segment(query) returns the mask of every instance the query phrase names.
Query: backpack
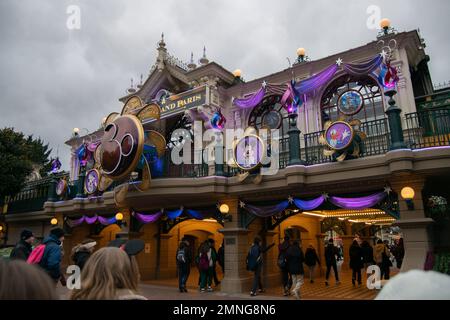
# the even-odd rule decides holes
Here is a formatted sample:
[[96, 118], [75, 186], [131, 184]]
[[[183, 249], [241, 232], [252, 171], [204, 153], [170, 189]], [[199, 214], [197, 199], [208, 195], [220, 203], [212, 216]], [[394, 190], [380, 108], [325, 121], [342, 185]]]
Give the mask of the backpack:
[[209, 262], [208, 257], [206, 253], [201, 253], [200, 255], [199, 264], [199, 268], [201, 271], [205, 271], [208, 270], [209, 266]]
[[258, 246], [255, 245], [250, 248], [250, 249], [247, 256], [247, 270], [251, 271], [255, 271], [257, 268], [261, 260], [260, 252]]
[[185, 250], [183, 249], [179, 249], [177, 253], [177, 257], [176, 258], [179, 263], [186, 263], [186, 259]]
[[285, 268], [287, 263], [286, 264], [287, 260], [286, 262], [286, 257], [285, 253], [280, 253], [278, 257], [277, 263], [279, 268], [283, 269]]
[[45, 244], [41, 244], [34, 248], [27, 260], [27, 263], [30, 264], [40, 264], [40, 261], [41, 263], [45, 250], [46, 246]]

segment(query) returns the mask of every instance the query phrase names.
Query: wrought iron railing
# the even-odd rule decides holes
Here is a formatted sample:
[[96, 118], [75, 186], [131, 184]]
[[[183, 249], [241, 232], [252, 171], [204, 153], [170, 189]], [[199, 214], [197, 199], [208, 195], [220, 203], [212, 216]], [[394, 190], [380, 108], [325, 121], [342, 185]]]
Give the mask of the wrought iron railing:
[[[16, 213], [20, 213], [34, 211], [38, 211], [42, 210], [44, 203], [47, 202], [50, 183], [53, 177], [49, 176], [42, 179], [28, 182], [24, 188], [19, 193], [12, 197], [6, 197], [5, 202], [7, 206], [6, 214]], [[64, 177], [68, 178], [68, 173], [61, 173], [56, 175], [56, 178], [59, 179]]]
[[450, 107], [445, 107], [447, 108], [436, 109], [406, 114], [405, 117], [406, 123], [405, 138], [407, 146], [412, 149], [416, 149], [440, 146], [446, 146], [450, 145]]

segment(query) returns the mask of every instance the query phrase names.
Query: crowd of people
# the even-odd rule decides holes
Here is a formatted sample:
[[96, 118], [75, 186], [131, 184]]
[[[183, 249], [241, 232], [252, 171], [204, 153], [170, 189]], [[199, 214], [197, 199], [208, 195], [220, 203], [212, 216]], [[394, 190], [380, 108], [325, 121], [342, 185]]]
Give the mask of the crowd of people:
[[[116, 300], [146, 300], [146, 298], [138, 293], [138, 285], [140, 281], [140, 275], [138, 265], [135, 256], [144, 249], [144, 244], [142, 240], [131, 240], [119, 239], [112, 241], [109, 245], [94, 252], [96, 242], [91, 239], [86, 239], [72, 249], [71, 258], [73, 264], [78, 266], [81, 272], [80, 277], [80, 287], [72, 290], [70, 296], [71, 300], [99, 300], [103, 299]], [[33, 249], [32, 244], [35, 239], [34, 234], [29, 230], [22, 230], [19, 241], [11, 252], [9, 261], [0, 258], [0, 300], [28, 300], [32, 299], [49, 300], [59, 299], [57, 288], [59, 281], [64, 287], [66, 283], [65, 274], [61, 269], [62, 260], [64, 253], [63, 247], [64, 233], [63, 228], [56, 227], [51, 230], [48, 236], [44, 238], [42, 242]]]
[[[137, 292], [140, 276], [136, 255], [144, 249], [143, 240], [134, 240], [116, 239], [107, 246], [94, 252], [97, 243], [91, 239], [85, 239], [71, 250], [71, 260], [81, 271], [81, 286], [71, 291], [70, 298], [75, 300], [92, 299], [146, 299]], [[1, 282], [0, 299], [57, 299], [56, 287], [59, 281], [64, 287], [66, 283], [65, 272], [61, 272], [61, 264], [64, 253], [62, 244], [64, 240], [64, 230], [57, 227], [52, 229], [47, 237], [33, 249], [32, 245], [36, 239], [30, 230], [23, 230], [19, 241], [11, 252], [10, 261], [0, 261], [0, 278]], [[199, 274], [198, 285], [200, 292], [213, 292], [212, 284], [220, 285], [216, 268], [218, 263], [224, 275], [225, 271], [225, 251], [224, 242], [217, 251], [214, 239], [208, 239], [199, 245], [197, 253], [188, 238], [182, 238], [176, 252], [176, 260], [179, 288], [179, 292], [188, 292], [187, 285], [192, 265], [196, 266]], [[321, 265], [321, 260], [314, 247], [310, 244], [304, 252], [298, 239], [293, 241], [287, 235], [278, 246], [277, 264], [281, 272], [282, 278], [283, 296], [293, 295], [298, 300], [301, 296], [300, 288], [304, 283], [305, 270], [307, 267], [310, 284], [315, 280], [316, 267]], [[362, 271], [375, 264], [381, 269], [381, 279], [389, 279], [390, 275], [389, 271], [394, 257], [398, 269], [402, 264], [404, 253], [403, 239], [399, 239], [395, 244], [391, 246], [379, 239], [373, 247], [368, 242], [356, 237], [349, 249], [349, 266], [352, 271], [352, 282], [354, 286], [362, 284]], [[268, 246], [263, 246], [261, 238], [256, 236], [246, 258], [246, 268], [254, 274], [250, 296], [264, 292], [261, 276], [263, 265], [263, 254], [274, 247], [275, 243]], [[326, 267], [325, 285], [329, 287], [329, 277], [333, 270], [336, 284], [340, 284], [338, 266], [338, 261], [343, 254], [330, 237], [324, 249], [324, 262]], [[28, 283], [24, 286], [16, 285], [20, 283]]]

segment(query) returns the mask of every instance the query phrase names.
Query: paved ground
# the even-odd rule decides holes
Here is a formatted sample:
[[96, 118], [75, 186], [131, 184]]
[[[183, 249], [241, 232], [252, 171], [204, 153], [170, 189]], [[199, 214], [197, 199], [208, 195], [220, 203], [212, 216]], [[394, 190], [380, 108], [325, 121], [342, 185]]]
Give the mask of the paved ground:
[[[177, 288], [177, 279], [147, 281], [140, 285], [141, 294], [149, 299], [156, 300], [226, 300], [230, 299], [261, 300], [270, 299], [293, 300], [293, 297], [283, 297], [281, 287], [273, 288], [269, 288], [263, 293], [253, 298], [248, 294], [226, 294], [220, 292], [220, 286], [214, 288], [214, 292], [200, 293], [196, 285], [198, 275], [194, 272], [190, 277], [188, 284], [188, 293], [180, 293]], [[351, 282], [351, 276], [350, 272], [341, 272], [341, 284], [337, 286], [331, 276], [330, 287], [325, 286], [323, 277], [317, 278], [315, 282], [311, 284], [307, 279], [301, 289], [302, 300], [346, 300], [350, 299], [371, 300], [375, 298], [378, 292], [377, 290], [369, 290], [365, 285], [366, 278], [363, 274], [363, 285], [354, 287]], [[62, 299], [67, 299], [70, 293], [66, 288], [58, 287]]]

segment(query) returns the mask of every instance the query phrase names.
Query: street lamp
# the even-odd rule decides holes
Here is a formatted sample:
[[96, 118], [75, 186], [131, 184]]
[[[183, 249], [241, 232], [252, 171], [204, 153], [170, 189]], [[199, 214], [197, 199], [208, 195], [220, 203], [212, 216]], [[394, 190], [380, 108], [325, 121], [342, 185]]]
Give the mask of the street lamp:
[[228, 214], [229, 212], [229, 206], [226, 204], [221, 204], [219, 208], [219, 211], [223, 214]]
[[405, 200], [408, 208], [408, 210], [414, 210], [414, 204], [412, 200], [414, 199], [415, 193], [413, 188], [407, 186], [403, 188], [402, 187], [401, 194], [402, 198]]
[[57, 218], [52, 218], [50, 221], [51, 225], [54, 226], [58, 224], [58, 222]]

